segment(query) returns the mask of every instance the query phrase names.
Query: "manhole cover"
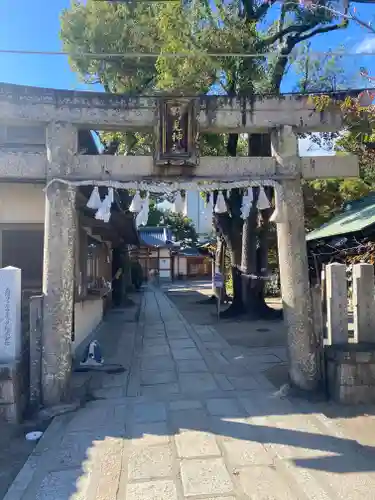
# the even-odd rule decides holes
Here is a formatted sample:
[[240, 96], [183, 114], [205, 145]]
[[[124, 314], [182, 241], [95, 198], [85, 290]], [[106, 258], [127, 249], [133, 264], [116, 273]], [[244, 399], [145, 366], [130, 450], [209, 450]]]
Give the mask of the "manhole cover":
[[267, 328], [259, 328], [257, 329], [256, 330], [256, 331], [261, 332], [267, 332], [271, 331]]

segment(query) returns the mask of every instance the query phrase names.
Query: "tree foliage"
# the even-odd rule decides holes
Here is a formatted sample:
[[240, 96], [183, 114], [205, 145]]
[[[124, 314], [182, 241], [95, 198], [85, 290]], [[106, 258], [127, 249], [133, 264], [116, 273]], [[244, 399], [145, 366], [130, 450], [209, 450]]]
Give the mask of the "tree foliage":
[[296, 83], [293, 90], [302, 94], [307, 94], [315, 92], [335, 92], [349, 88], [353, 77], [344, 66], [343, 56], [338, 56], [337, 52], [345, 53], [345, 46], [335, 49], [335, 55], [330, 54], [329, 51], [325, 55], [315, 54], [312, 49], [312, 43], [309, 41], [300, 44], [291, 58], [292, 66], [296, 75]]
[[[70, 51], [72, 65], [85, 81], [100, 82], [107, 92], [136, 92], [146, 94], [164, 91], [194, 95], [211, 92], [234, 96], [272, 93], [279, 94], [282, 80], [294, 51], [299, 44], [317, 35], [347, 27], [348, 21], [321, 7], [313, 13], [297, 0], [288, 1], [279, 6], [275, 0], [209, 0], [178, 2], [133, 2], [132, 9], [126, 5], [88, 0], [86, 4], [76, 3], [62, 14], [61, 32], [65, 50]], [[242, 238], [254, 249], [262, 246], [259, 235], [265, 231], [258, 231], [258, 222], [263, 220], [263, 226], [268, 227], [264, 217], [260, 217], [255, 206], [250, 224], [248, 220], [245, 233], [240, 213], [242, 193], [234, 188], [228, 197], [228, 213], [216, 217], [217, 227], [225, 238], [231, 253], [235, 295], [241, 304], [241, 266]], [[207, 134], [202, 139], [202, 148], [210, 154], [223, 154], [236, 157], [242, 149], [246, 155], [248, 149], [243, 137], [237, 134], [215, 136]], [[139, 150], [147, 152], [151, 143], [146, 136], [127, 133], [115, 136], [103, 136], [107, 149], [122, 154], [139, 154]], [[91, 52], [127, 54], [131, 52], [157, 54], [157, 57], [102, 57], [98, 58], [79, 56], [79, 53]], [[262, 274], [265, 264], [264, 258], [254, 259], [255, 270], [245, 266], [251, 273]], [[256, 150], [262, 156], [261, 145], [251, 140], [251, 155]], [[320, 0], [320, 6], [331, 5], [330, 0]], [[170, 57], [170, 53], [177, 53], [184, 57]], [[238, 53], [232, 58], [228, 53]], [[245, 57], [255, 53], [257, 57]]]
[[[360, 109], [353, 98], [349, 98], [340, 103], [345, 119], [347, 130], [335, 133], [310, 136], [321, 148], [326, 145], [330, 148], [335, 147], [339, 154], [350, 152], [359, 156], [361, 177], [344, 179], [323, 179], [306, 182], [304, 184], [305, 215], [306, 225], [309, 230], [317, 228], [339, 212], [345, 202], [358, 199], [369, 194], [374, 186], [374, 167], [371, 160], [375, 157], [362, 145], [364, 130], [372, 128], [368, 123], [368, 109]], [[325, 92], [334, 92], [350, 86], [350, 76], [343, 66], [341, 56], [329, 55], [322, 59], [311, 54], [311, 45], [307, 43], [300, 47], [299, 57], [293, 62], [298, 79], [295, 88], [302, 93]], [[315, 103], [318, 111], [334, 103], [329, 96], [324, 94], [314, 98]]]
[[185, 245], [196, 245], [198, 238], [195, 227], [191, 219], [179, 213], [175, 213], [169, 210], [161, 210], [157, 208], [156, 204], [152, 204], [150, 207], [149, 219], [147, 225], [153, 227], [167, 226], [171, 229], [176, 241], [181, 242]]

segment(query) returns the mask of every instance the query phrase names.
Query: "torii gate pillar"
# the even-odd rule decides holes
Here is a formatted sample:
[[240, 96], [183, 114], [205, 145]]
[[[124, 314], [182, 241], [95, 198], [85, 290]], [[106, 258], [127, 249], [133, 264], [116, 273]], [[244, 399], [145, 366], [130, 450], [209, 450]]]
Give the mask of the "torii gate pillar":
[[73, 323], [74, 293], [74, 282], [76, 231], [75, 188], [52, 179], [66, 176], [74, 164], [73, 159], [77, 149], [77, 130], [71, 123], [49, 123], [46, 132], [46, 140], [48, 164], [48, 174], [47, 181], [52, 180], [51, 184], [47, 185], [45, 198], [43, 292], [44, 296], [43, 307], [43, 338], [42, 361], [42, 397], [44, 406], [52, 406], [58, 404], [68, 397], [72, 363], [71, 352], [71, 335]]
[[271, 134], [272, 153], [280, 165], [296, 170], [296, 177], [292, 179], [286, 179], [282, 181], [284, 195], [283, 206], [283, 222], [277, 223], [277, 232], [279, 265], [284, 318], [287, 328], [287, 345], [289, 361], [289, 374], [291, 385], [303, 390], [312, 391], [318, 388], [321, 378], [318, 347], [314, 332], [314, 327], [312, 319], [312, 308], [309, 284], [303, 197], [301, 181], [300, 162], [298, 155], [298, 142], [292, 127], [284, 127]]

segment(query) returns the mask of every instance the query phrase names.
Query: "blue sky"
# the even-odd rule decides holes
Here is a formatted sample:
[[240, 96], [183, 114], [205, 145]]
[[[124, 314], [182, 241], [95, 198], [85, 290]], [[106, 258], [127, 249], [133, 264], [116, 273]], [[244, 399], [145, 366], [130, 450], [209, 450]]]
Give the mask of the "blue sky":
[[[61, 43], [59, 39], [59, 15], [62, 9], [69, 7], [71, 0], [0, 0], [0, 49], [19, 49], [61, 51]], [[95, 88], [80, 83], [77, 77], [70, 69], [67, 57], [63, 56], [14, 55], [0, 54], [0, 81], [19, 84], [58, 88], [77, 89]], [[371, 51], [375, 52], [375, 35], [370, 35], [362, 28], [352, 24], [348, 29], [318, 36], [313, 39], [313, 47], [315, 51], [333, 50], [342, 43], [352, 52]], [[358, 57], [345, 57], [345, 64], [350, 74], [357, 75], [357, 69], [361, 66], [366, 66], [375, 77], [375, 57]], [[357, 6], [362, 19], [368, 20], [375, 19], [375, 6]], [[292, 74], [285, 79], [284, 90], [291, 91], [294, 83]], [[354, 78], [353, 85], [362, 86], [366, 84], [363, 80]]]

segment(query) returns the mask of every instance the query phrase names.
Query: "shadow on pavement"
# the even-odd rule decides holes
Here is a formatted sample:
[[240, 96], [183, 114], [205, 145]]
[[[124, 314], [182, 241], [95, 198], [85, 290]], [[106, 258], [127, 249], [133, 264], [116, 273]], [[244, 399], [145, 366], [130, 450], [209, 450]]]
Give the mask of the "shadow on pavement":
[[[188, 391], [159, 395], [154, 391], [143, 397], [130, 392], [131, 377], [139, 368], [129, 350], [129, 322], [121, 330], [121, 314], [110, 328], [117, 328], [120, 339], [109, 360], [118, 359], [123, 356], [132, 358], [131, 376], [101, 374], [100, 393], [96, 392], [96, 398], [79, 411], [59, 417], [54, 420], [4, 500], [28, 500], [123, 499], [178, 499], [177, 490], [182, 491], [185, 496], [192, 496], [190, 488], [193, 481], [215, 464], [215, 481], [222, 481], [225, 476], [227, 488], [232, 484], [238, 494], [243, 474], [252, 479], [253, 472], [271, 468], [285, 484], [294, 478], [294, 484], [310, 475], [317, 489], [326, 490], [326, 498], [343, 498], [341, 494], [345, 490], [345, 498], [354, 498], [354, 494], [370, 497], [375, 487], [375, 478], [370, 473], [375, 472], [375, 446], [359, 443], [359, 437], [347, 437], [322, 415], [324, 404], [312, 404], [275, 397], [269, 386], [260, 384], [252, 390], [206, 391], [197, 386]], [[172, 305], [168, 305], [160, 292], [147, 292], [139, 320], [140, 327], [147, 325], [148, 339], [160, 339], [154, 345], [170, 344], [171, 324], [176, 313]], [[203, 498], [223, 496], [219, 491], [209, 491], [204, 480], [193, 496]], [[140, 348], [139, 356], [154, 361], [157, 356], [143, 352], [143, 337], [136, 328], [133, 343]], [[181, 320], [172, 330], [177, 337], [184, 325]], [[193, 316], [180, 304], [181, 310], [192, 323]], [[295, 494], [289, 498], [301, 498], [297, 487]], [[174, 368], [176, 377], [180, 378], [181, 372]], [[375, 437], [368, 441], [375, 444]], [[244, 498], [242, 493], [235, 498]]]

